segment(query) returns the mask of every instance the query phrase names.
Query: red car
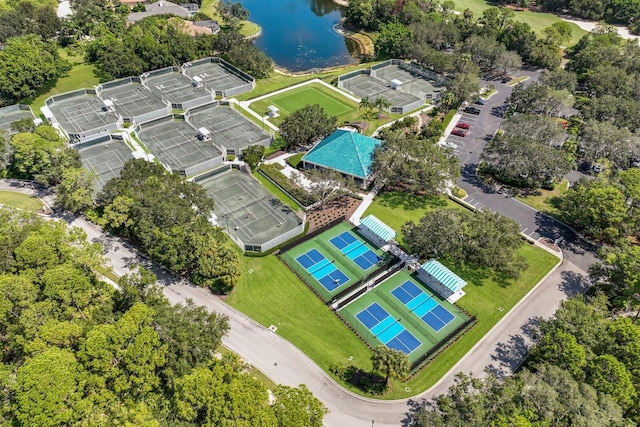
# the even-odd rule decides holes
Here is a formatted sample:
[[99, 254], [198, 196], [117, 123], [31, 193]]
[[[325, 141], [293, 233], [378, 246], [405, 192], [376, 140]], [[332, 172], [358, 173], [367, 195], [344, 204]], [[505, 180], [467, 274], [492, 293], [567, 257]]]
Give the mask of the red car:
[[457, 128], [466, 129], [470, 129], [470, 125], [467, 123], [462, 122], [457, 124], [456, 125]]
[[464, 137], [469, 133], [469, 131], [464, 129], [454, 128], [451, 133], [452, 134], [457, 136]]

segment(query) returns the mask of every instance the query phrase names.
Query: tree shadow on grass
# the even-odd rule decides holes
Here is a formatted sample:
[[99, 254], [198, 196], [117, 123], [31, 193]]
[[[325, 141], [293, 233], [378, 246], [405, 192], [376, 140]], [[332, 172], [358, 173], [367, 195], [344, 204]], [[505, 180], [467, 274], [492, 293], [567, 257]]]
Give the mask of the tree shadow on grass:
[[383, 192], [379, 197], [381, 206], [391, 208], [401, 208], [408, 211], [419, 209], [425, 209], [429, 208], [434, 209], [440, 207], [447, 207], [447, 200], [438, 195], [417, 195], [410, 193], [398, 191]]
[[439, 261], [449, 268], [470, 284], [477, 286], [483, 286], [485, 280], [492, 280], [498, 284], [501, 287], [505, 288], [513, 284], [513, 278], [504, 273], [496, 271], [492, 268], [480, 266], [470, 263], [464, 263], [459, 261], [445, 260], [441, 260]]

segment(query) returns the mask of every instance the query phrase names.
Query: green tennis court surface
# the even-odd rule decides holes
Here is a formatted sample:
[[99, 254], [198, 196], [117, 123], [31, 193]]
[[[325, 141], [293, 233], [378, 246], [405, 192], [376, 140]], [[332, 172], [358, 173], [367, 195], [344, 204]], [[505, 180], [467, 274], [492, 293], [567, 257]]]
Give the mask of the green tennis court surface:
[[401, 270], [339, 311], [340, 314], [358, 334], [373, 347], [383, 344], [390, 348], [405, 352], [413, 365], [426, 356], [430, 355], [443, 346], [472, 319], [457, 307], [443, 299], [406, 270]]
[[[358, 234], [355, 227], [346, 222], [337, 225], [311, 239], [301, 243], [280, 255], [281, 259], [309, 286], [326, 302], [330, 301], [338, 294], [356, 283], [368, 280], [369, 276], [377, 270], [382, 259], [383, 252], [368, 242], [365, 238]], [[344, 245], [343, 239], [347, 234], [351, 246], [349, 250], [345, 245], [340, 249], [334, 242], [340, 241], [340, 245]]]
[[331, 116], [335, 116], [343, 114], [353, 110], [350, 106], [328, 95], [313, 87], [307, 86], [272, 97], [271, 101], [282, 110], [284, 110], [289, 114], [307, 105], [318, 104], [324, 108], [325, 112]]

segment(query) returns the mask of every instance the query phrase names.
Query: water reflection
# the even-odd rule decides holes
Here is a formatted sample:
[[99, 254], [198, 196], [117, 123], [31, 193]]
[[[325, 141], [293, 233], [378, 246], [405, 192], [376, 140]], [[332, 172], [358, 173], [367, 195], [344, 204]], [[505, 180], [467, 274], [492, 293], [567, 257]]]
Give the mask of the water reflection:
[[256, 45], [268, 55], [273, 58], [277, 65], [293, 71], [298, 71], [351, 63], [357, 61], [352, 55], [357, 52], [357, 45], [334, 32], [333, 26], [339, 22], [345, 9], [329, 0], [242, 0], [244, 7], [248, 9], [250, 13], [249, 19], [259, 24], [263, 31], [262, 36], [256, 40]]

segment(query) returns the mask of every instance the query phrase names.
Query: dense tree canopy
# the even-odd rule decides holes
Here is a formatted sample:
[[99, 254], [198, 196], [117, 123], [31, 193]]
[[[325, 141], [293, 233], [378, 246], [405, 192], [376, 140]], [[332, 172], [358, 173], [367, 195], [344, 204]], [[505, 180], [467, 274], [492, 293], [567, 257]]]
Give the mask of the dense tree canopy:
[[13, 104], [22, 99], [34, 97], [37, 91], [52, 81], [65, 74], [70, 68], [69, 62], [60, 57], [56, 46], [53, 42], [43, 41], [34, 35], [9, 38], [0, 53], [0, 106]]
[[443, 191], [447, 183], [455, 179], [459, 173], [458, 161], [456, 157], [433, 141], [423, 139], [415, 135], [409, 135], [403, 132], [385, 132], [381, 146], [375, 150], [372, 169], [378, 181], [390, 187], [398, 187], [414, 193], [428, 193], [435, 194]]
[[108, 182], [99, 196], [98, 205], [102, 212], [101, 220], [110, 230], [133, 240], [140, 248], [154, 259], [175, 271], [188, 276], [194, 283], [219, 291], [227, 291], [235, 284], [239, 276], [237, 255], [230, 241], [220, 228], [212, 225], [209, 220], [213, 210], [213, 201], [199, 184], [183, 180], [179, 175], [167, 173], [162, 166], [151, 162], [131, 160], [126, 164], [119, 177]]
[[404, 241], [412, 252], [424, 259], [435, 258], [442, 258], [462, 261], [493, 268], [497, 271], [516, 277], [526, 268], [526, 261], [516, 253], [524, 242], [520, 237], [520, 228], [516, 222], [500, 214], [482, 210], [474, 212], [444, 208], [439, 208], [424, 215], [417, 224], [410, 221], [403, 226]]
[[85, 233], [78, 229], [69, 229], [63, 221], [42, 221], [22, 211], [0, 208], [0, 237], [2, 241], [0, 257], [0, 334], [3, 344], [0, 348], [0, 423], [8, 425], [58, 426], [63, 425], [183, 425], [194, 422], [203, 425], [321, 426], [326, 409], [306, 388], [275, 387], [275, 404], [271, 405], [267, 389], [238, 358], [232, 355], [216, 358], [216, 352], [229, 327], [225, 317], [196, 306], [190, 301], [173, 306], [164, 297], [152, 274], [142, 268], [136, 275], [121, 277], [119, 290], [100, 280], [97, 273], [103, 269], [100, 244], [88, 242]]

